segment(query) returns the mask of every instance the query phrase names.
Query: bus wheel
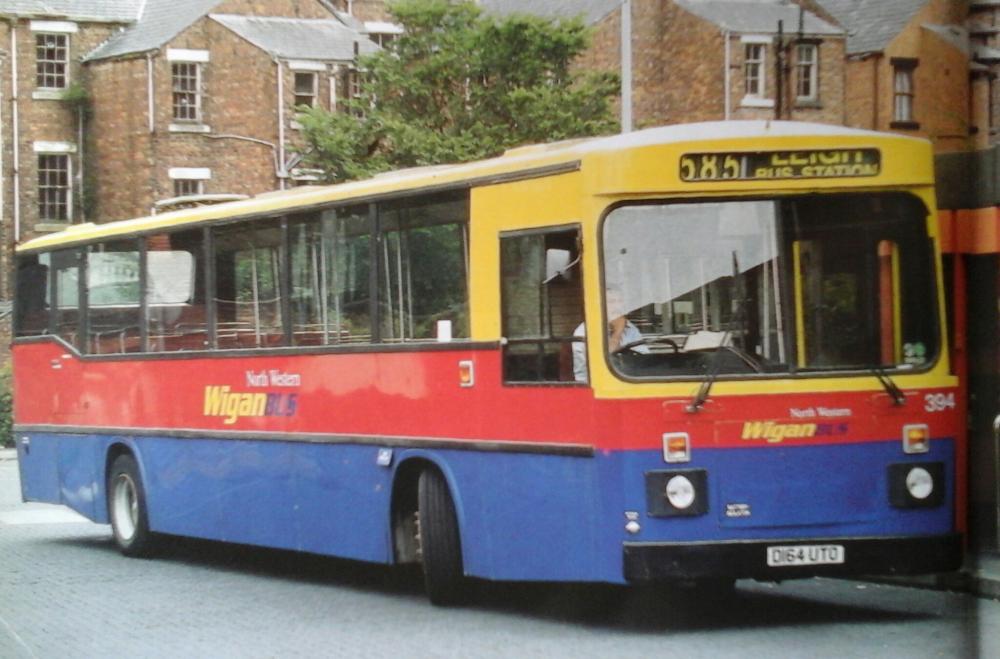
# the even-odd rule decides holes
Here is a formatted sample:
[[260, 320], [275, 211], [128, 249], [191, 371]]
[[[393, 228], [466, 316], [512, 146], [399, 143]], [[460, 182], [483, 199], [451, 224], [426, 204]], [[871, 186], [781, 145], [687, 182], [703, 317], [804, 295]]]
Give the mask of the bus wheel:
[[422, 560], [426, 593], [434, 605], [445, 606], [459, 603], [463, 599], [465, 588], [461, 547], [455, 510], [446, 482], [440, 472], [428, 468], [421, 473], [418, 486], [419, 526], [419, 549]]
[[149, 529], [145, 495], [136, 461], [130, 454], [123, 454], [114, 459], [108, 478], [107, 487], [108, 507], [114, 539], [123, 555], [136, 557], [149, 556], [154, 548], [155, 537]]

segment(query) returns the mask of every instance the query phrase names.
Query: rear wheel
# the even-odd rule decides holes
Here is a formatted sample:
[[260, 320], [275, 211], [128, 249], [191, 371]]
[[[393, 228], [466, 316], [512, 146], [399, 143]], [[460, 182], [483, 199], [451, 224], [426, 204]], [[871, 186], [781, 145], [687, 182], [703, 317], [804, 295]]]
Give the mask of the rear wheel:
[[108, 509], [115, 541], [123, 554], [134, 557], [149, 556], [154, 549], [155, 536], [149, 529], [145, 495], [136, 460], [129, 454], [121, 454], [114, 460], [108, 477], [107, 487]]
[[421, 473], [418, 484], [419, 528], [418, 532], [419, 548], [424, 574], [425, 588], [430, 601], [436, 605], [445, 606], [461, 602], [466, 591], [460, 540], [454, 504], [444, 478], [437, 470], [429, 469]]

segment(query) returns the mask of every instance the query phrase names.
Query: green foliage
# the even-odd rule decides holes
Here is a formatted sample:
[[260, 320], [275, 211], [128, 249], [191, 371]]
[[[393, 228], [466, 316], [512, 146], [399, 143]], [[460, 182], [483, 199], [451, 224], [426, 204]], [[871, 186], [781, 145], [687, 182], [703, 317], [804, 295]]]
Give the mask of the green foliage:
[[304, 155], [307, 165], [323, 169], [333, 182], [361, 178], [394, 168], [466, 161], [497, 155], [513, 146], [608, 133], [618, 130], [611, 104], [619, 89], [616, 75], [580, 72], [573, 68], [574, 59], [588, 46], [589, 32], [580, 20], [551, 21], [529, 16], [496, 17], [483, 14], [474, 2], [439, 0], [402, 0], [389, 6], [395, 21], [403, 26], [405, 32], [385, 49], [360, 61], [363, 72], [360, 96], [333, 113], [317, 108], [306, 109], [300, 120], [307, 145]]
[[86, 87], [78, 81], [74, 81], [68, 86], [64, 90], [61, 95], [61, 99], [77, 112], [81, 114], [85, 118], [89, 118], [91, 110], [91, 97]]
[[14, 440], [12, 428], [13, 422], [13, 392], [12, 369], [9, 362], [0, 368], [0, 447], [14, 447]]

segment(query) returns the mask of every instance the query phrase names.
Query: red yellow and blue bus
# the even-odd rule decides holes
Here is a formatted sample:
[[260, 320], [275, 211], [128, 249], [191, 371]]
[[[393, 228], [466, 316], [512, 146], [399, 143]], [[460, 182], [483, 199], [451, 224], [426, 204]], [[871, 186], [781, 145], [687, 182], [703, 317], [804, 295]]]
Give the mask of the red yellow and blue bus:
[[15, 433], [24, 500], [60, 503], [112, 528], [116, 542], [127, 555], [149, 554], [163, 535], [190, 536], [392, 564], [421, 563], [433, 602], [456, 600], [466, 578], [629, 583], [664, 580], [775, 580], [822, 575], [931, 572], [957, 568], [963, 556], [964, 449], [947, 346], [930, 146], [919, 139], [828, 126], [783, 122], [726, 122], [656, 128], [618, 136], [516, 149], [484, 162], [402, 171], [344, 185], [304, 188], [126, 221], [76, 226], [19, 246], [15, 318]]

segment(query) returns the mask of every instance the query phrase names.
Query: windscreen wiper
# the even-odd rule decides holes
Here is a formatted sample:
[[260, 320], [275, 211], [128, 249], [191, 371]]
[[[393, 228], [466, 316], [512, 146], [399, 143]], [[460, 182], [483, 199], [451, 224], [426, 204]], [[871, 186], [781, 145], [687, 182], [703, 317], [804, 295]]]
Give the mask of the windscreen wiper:
[[717, 378], [722, 364], [721, 356], [725, 349], [724, 347], [729, 338], [730, 330], [726, 330], [715, 353], [712, 356], [712, 361], [708, 372], [705, 379], [701, 384], [690, 404], [687, 406], [686, 411], [690, 413], [698, 412], [703, 406], [707, 400], [712, 386]]
[[887, 393], [893, 400], [894, 406], [902, 406], [906, 404], [906, 399], [905, 395], [902, 391], [886, 373], [882, 367], [874, 367], [872, 372], [880, 382]]

